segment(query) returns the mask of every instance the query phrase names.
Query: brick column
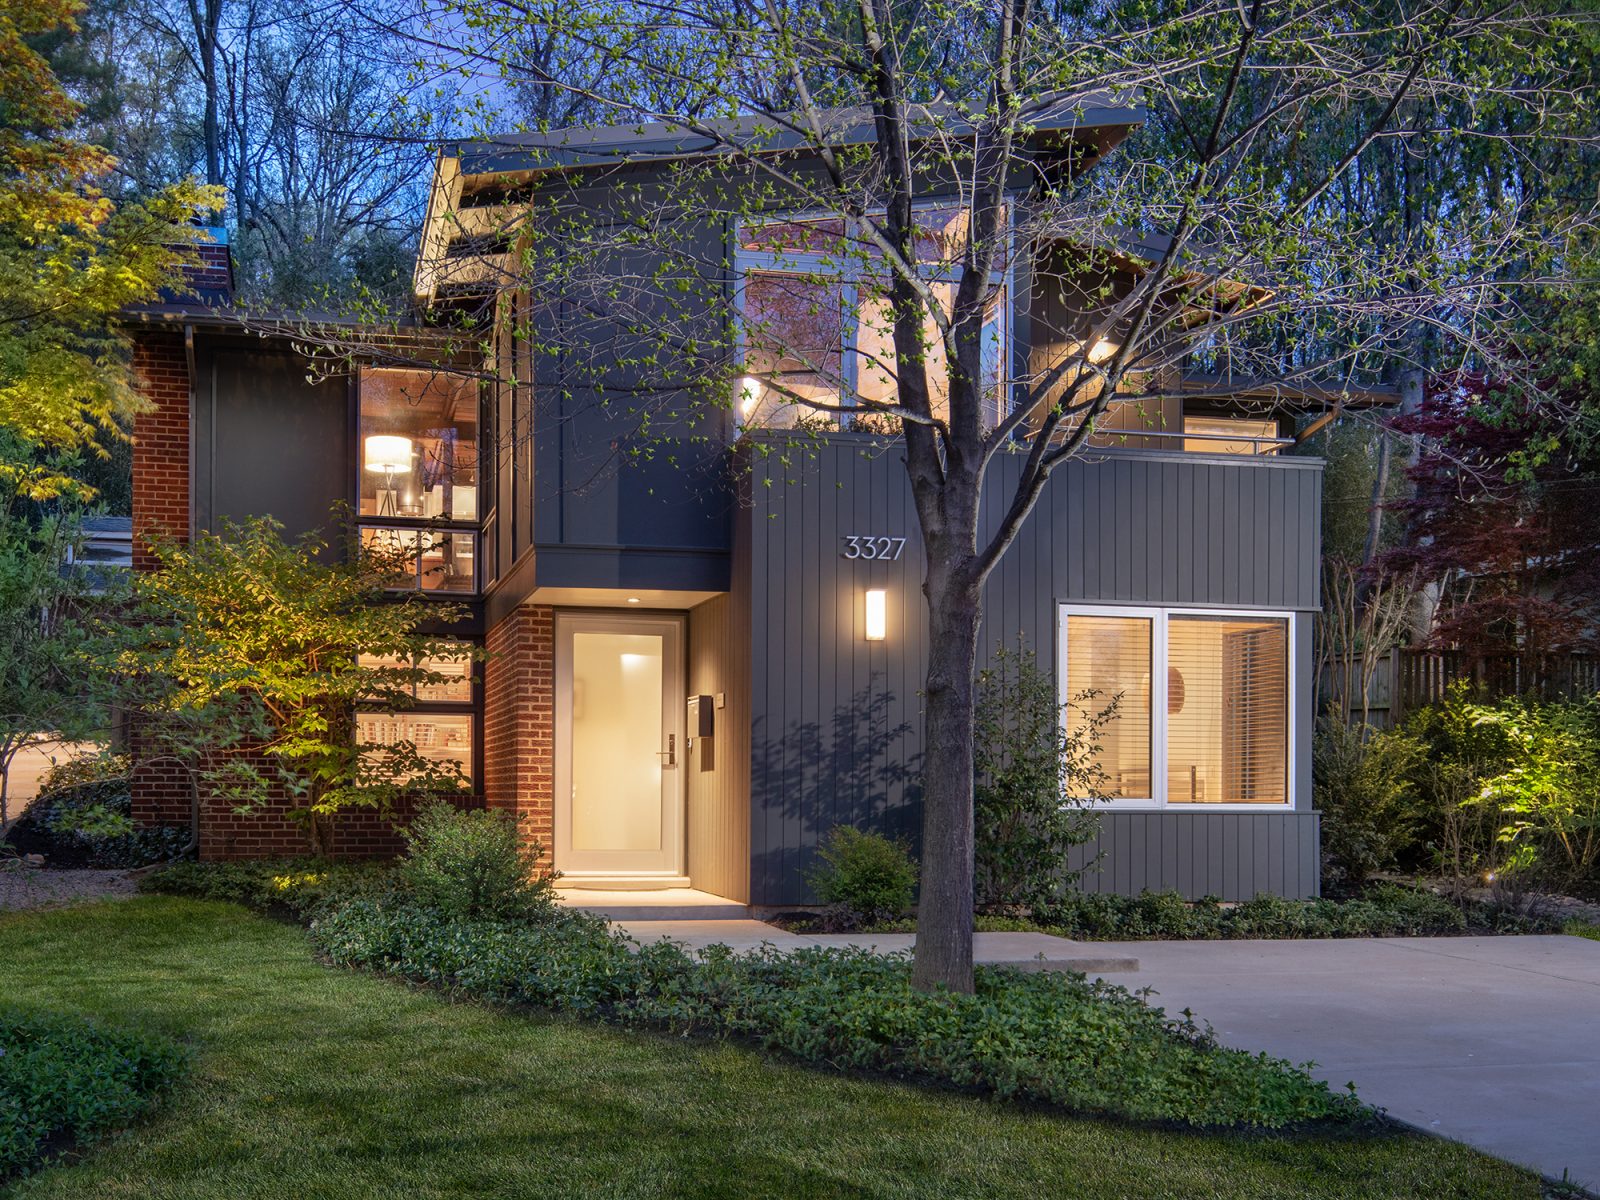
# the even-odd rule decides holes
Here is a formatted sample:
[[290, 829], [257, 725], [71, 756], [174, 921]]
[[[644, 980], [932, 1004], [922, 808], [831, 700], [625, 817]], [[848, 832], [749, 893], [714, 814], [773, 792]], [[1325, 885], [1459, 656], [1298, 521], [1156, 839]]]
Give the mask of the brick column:
[[183, 539], [190, 535], [190, 452], [189, 405], [190, 383], [182, 334], [175, 332], [138, 330], [135, 334], [133, 365], [138, 391], [151, 407], [134, 418], [132, 506], [133, 563], [136, 569], [149, 569], [155, 565], [146, 543], [159, 532]]
[[524, 818], [527, 834], [541, 844], [547, 862], [553, 847], [554, 670], [554, 612], [550, 607], [520, 607], [487, 632], [486, 647], [490, 656], [485, 666], [483, 727], [484, 793], [488, 807], [510, 811]]
[[[157, 565], [148, 548], [148, 540], [160, 532], [184, 539], [190, 535], [189, 377], [182, 333], [139, 329], [134, 332], [133, 368], [137, 390], [150, 407], [135, 417], [133, 425], [132, 510], [132, 557], [135, 570], [151, 570]], [[173, 763], [161, 763], [142, 767], [132, 779], [132, 817], [141, 824], [189, 825], [192, 799], [186, 775]]]

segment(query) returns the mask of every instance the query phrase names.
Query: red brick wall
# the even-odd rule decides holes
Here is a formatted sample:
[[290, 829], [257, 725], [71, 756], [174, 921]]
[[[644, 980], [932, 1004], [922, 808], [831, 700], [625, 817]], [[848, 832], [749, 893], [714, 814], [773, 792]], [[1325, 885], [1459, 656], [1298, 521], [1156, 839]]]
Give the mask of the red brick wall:
[[487, 632], [486, 647], [490, 656], [485, 666], [483, 729], [484, 795], [488, 806], [523, 815], [527, 832], [541, 844], [548, 862], [553, 844], [554, 674], [554, 612], [550, 607], [521, 607]]
[[219, 291], [232, 294], [234, 284], [230, 249], [226, 243], [200, 243], [194, 247], [198, 263], [184, 268], [182, 274], [184, 282], [193, 288]]
[[133, 430], [133, 561], [137, 569], [148, 569], [154, 565], [146, 542], [160, 531], [183, 539], [189, 535], [190, 495], [189, 379], [182, 335], [175, 332], [141, 330], [136, 333], [133, 364], [138, 391], [152, 407], [135, 418]]
[[[286, 815], [290, 806], [285, 798], [242, 814], [230, 803], [202, 790], [199, 856], [203, 860], [228, 860], [306, 855], [311, 847], [304, 828]], [[415, 813], [415, 805], [404, 801], [388, 814], [366, 809], [348, 809], [333, 817], [329, 853], [338, 858], [392, 857], [405, 847], [399, 830]], [[135, 775], [133, 817], [142, 823], [188, 826], [191, 820], [192, 795], [186, 774], [173, 765], [157, 764], [143, 768]], [[461, 802], [463, 807], [474, 807], [480, 802], [474, 799]]]
[[[287, 803], [243, 814], [237, 813], [229, 803], [208, 797], [202, 807], [199, 858], [208, 861], [306, 855], [311, 847], [302, 827], [286, 817]], [[414, 813], [412, 806], [404, 805], [385, 815], [369, 809], [348, 809], [334, 816], [328, 851], [333, 858], [352, 859], [393, 857], [405, 847], [399, 830]]]
[[[160, 532], [185, 539], [189, 534], [189, 379], [182, 335], [176, 332], [140, 329], [134, 333], [133, 367], [136, 387], [151, 407], [134, 418], [132, 499], [133, 513], [133, 562], [136, 569], [148, 570], [156, 566], [147, 541]], [[136, 772], [132, 785], [132, 817], [141, 823], [189, 825], [192, 798], [184, 774], [175, 764], [155, 763]]]

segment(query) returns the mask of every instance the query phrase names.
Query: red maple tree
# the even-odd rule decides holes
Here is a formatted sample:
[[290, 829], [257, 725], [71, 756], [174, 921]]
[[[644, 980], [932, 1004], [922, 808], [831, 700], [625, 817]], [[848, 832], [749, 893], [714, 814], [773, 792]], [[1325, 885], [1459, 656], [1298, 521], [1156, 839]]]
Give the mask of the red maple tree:
[[1405, 518], [1403, 542], [1384, 557], [1385, 568], [1410, 572], [1435, 585], [1438, 599], [1429, 640], [1434, 647], [1484, 653], [1513, 651], [1529, 655], [1600, 650], [1600, 456], [1593, 445], [1574, 437], [1572, 421], [1557, 410], [1516, 398], [1484, 377], [1459, 375], [1435, 384], [1418, 412], [1394, 420], [1395, 431], [1421, 438], [1421, 453], [1408, 471], [1412, 496], [1390, 506]]

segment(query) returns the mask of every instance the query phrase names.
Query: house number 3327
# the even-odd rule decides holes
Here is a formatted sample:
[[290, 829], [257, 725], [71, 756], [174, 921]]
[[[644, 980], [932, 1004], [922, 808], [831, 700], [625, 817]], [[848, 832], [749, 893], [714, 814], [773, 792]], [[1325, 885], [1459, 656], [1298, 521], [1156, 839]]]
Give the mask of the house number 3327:
[[842, 557], [846, 559], [897, 560], [901, 558], [906, 542], [905, 537], [876, 536], [853, 534], [843, 536]]

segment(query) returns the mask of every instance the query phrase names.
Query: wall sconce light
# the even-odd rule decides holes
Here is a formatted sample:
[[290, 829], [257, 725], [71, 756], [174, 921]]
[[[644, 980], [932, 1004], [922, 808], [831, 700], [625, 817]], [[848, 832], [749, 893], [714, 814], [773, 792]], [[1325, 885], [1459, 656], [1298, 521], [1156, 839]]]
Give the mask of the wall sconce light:
[[886, 639], [887, 616], [886, 591], [882, 589], [870, 589], [865, 592], [864, 625], [864, 638], [868, 641], [882, 641]]
[[1104, 338], [1099, 338], [1091, 347], [1088, 354], [1089, 361], [1097, 365], [1106, 361], [1116, 353], [1119, 347], [1116, 343]]

